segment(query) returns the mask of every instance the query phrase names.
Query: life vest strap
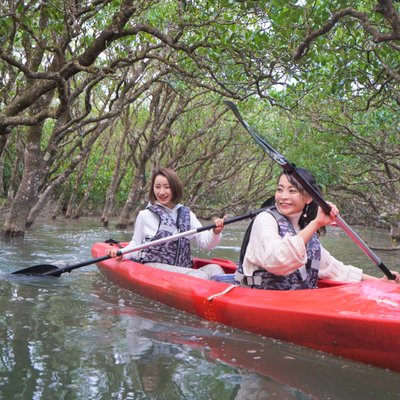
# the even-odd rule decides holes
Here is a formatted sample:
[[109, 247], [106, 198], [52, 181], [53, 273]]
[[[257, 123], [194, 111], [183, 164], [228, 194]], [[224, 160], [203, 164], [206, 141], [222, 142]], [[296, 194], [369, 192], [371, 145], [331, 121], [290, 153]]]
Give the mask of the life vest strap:
[[241, 273], [237, 270], [235, 273], [235, 281], [239, 283], [242, 286], [251, 287], [257, 285], [257, 286], [261, 286], [262, 282], [262, 278], [260, 275], [252, 276], [245, 275]]

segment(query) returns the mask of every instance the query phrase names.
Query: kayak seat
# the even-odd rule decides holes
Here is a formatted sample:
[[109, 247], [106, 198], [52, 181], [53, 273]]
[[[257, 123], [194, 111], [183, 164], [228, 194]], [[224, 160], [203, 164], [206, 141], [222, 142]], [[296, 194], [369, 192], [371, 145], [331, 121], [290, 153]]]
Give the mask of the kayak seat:
[[346, 283], [337, 281], [335, 281], [328, 279], [319, 279], [317, 285], [319, 289], [323, 288], [327, 288], [332, 287], [346, 285]]
[[218, 258], [207, 259], [195, 257], [193, 259], [193, 268], [196, 269], [200, 268], [206, 265], [211, 263], [220, 265], [226, 274], [233, 274], [236, 270], [237, 268], [236, 264], [232, 261]]

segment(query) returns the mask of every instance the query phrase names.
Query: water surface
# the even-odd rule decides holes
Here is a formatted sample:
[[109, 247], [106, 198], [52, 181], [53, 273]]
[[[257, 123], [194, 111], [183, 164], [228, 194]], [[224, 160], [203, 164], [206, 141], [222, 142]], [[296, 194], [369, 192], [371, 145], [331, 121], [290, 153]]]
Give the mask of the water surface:
[[[0, 399], [189, 399], [193, 400], [214, 399], [399, 399], [400, 374], [340, 358], [291, 344], [263, 337], [206, 321], [146, 299], [120, 288], [103, 278], [94, 266], [88, 266], [59, 277], [31, 277], [11, 275], [12, 271], [43, 263], [74, 264], [91, 258], [90, 249], [93, 242], [112, 238], [123, 241], [130, 239], [131, 233], [102, 228], [95, 219], [82, 219], [78, 221], [43, 221], [28, 232], [24, 240], [18, 239], [0, 243], [1, 266], [0, 271]], [[338, 229], [330, 229], [323, 241], [329, 250], [345, 262], [362, 267], [370, 274], [382, 275], [369, 259]], [[227, 226], [221, 245], [211, 253], [197, 251], [198, 255], [237, 259], [241, 240], [246, 223]], [[375, 230], [358, 232], [370, 243], [380, 246], [390, 246], [387, 232]], [[377, 252], [389, 268], [398, 268], [399, 252]]]

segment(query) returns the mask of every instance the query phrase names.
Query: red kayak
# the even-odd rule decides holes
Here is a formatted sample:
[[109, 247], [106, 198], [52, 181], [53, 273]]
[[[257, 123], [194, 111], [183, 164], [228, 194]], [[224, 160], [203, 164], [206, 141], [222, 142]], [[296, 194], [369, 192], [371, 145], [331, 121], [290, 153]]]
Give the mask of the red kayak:
[[[388, 281], [375, 280], [349, 284], [320, 280], [318, 290], [276, 291], [249, 289], [222, 282], [201, 280], [197, 278], [154, 268], [127, 260], [119, 262], [112, 258], [98, 263], [99, 270], [106, 278], [120, 286], [151, 299], [198, 316], [207, 320], [214, 321], [265, 336], [283, 340], [351, 359], [400, 372], [400, 286]], [[220, 265], [227, 274], [233, 273], [237, 266], [231, 261], [219, 259], [206, 260], [197, 258], [194, 262], [194, 269], [212, 262]], [[104, 243], [95, 243], [92, 248], [92, 257], [102, 257], [111, 245]]]

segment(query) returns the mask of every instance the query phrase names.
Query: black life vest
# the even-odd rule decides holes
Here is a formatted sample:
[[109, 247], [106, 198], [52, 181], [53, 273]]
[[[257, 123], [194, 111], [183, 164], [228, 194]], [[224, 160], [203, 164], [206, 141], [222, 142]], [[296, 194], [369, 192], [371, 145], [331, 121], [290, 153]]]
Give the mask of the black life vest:
[[[254, 220], [250, 224], [245, 233], [241, 248], [240, 255], [236, 277], [236, 281], [243, 286], [261, 289], [284, 290], [308, 289], [317, 287], [318, 274], [321, 257], [321, 248], [317, 233], [314, 234], [306, 246], [307, 254], [307, 261], [306, 265], [288, 275], [280, 276], [273, 274], [265, 269], [255, 270], [252, 276], [247, 276], [243, 274], [243, 263], [246, 251], [249, 241]], [[279, 213], [276, 207], [272, 206], [267, 212], [271, 214], [276, 219], [278, 226], [279, 236], [284, 237], [287, 235], [296, 235], [296, 231], [290, 222], [288, 218]]]
[[[155, 262], [183, 267], [192, 268], [192, 264], [190, 240], [185, 237], [182, 237], [177, 240], [172, 241], [164, 244], [150, 247], [141, 252], [140, 263]], [[190, 208], [182, 206], [178, 209], [177, 221], [175, 223], [169, 214], [165, 210], [164, 208], [158, 205], [150, 205], [146, 208], [157, 214], [160, 220], [157, 232], [150, 241], [156, 240], [170, 236], [176, 233], [183, 232], [190, 230]]]

